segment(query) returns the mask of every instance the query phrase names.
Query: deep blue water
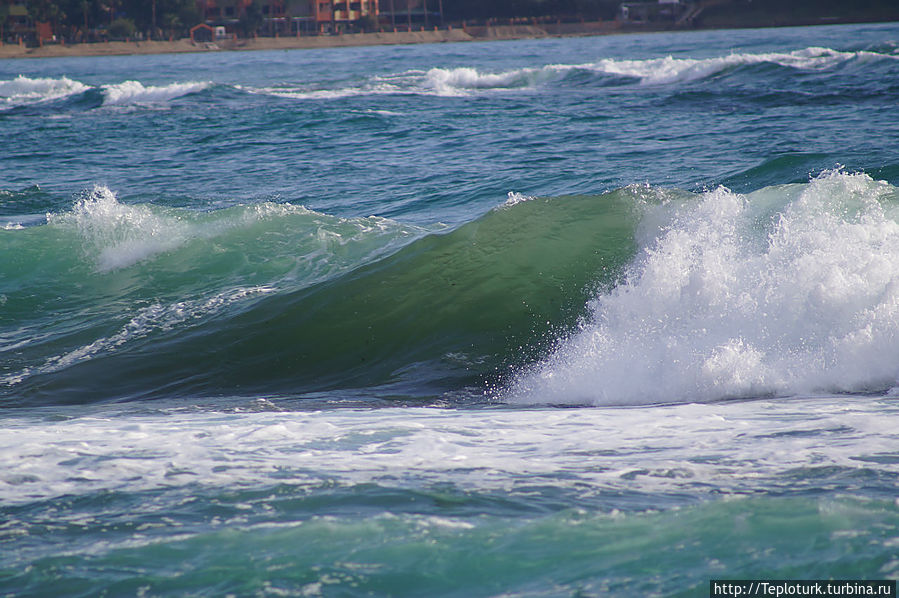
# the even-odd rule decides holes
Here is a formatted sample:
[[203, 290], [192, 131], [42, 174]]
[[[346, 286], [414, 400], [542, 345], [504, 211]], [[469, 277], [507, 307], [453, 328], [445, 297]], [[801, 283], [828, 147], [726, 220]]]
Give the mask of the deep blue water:
[[899, 24], [886, 24], [293, 51], [0, 61], [0, 595], [148, 595], [568, 596], [704, 595], [710, 578], [895, 578], [899, 569], [899, 432]]

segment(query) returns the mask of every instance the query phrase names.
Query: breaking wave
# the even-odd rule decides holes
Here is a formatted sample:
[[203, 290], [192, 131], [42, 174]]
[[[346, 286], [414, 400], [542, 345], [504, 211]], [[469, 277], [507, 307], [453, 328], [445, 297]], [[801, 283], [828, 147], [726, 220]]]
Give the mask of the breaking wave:
[[164, 104], [180, 97], [200, 92], [213, 86], [211, 82], [184, 82], [158, 86], [146, 85], [138, 81], [127, 81], [115, 84], [108, 84], [95, 87], [64, 76], [57, 78], [31, 78], [21, 75], [11, 80], [0, 80], [0, 109], [8, 109], [36, 105], [59, 100], [93, 94], [99, 94], [98, 101], [107, 106], [139, 106]]
[[[735, 69], [765, 64], [802, 71], [827, 71], [852, 62], [862, 63], [898, 60], [898, 56], [889, 47], [881, 52], [867, 50], [841, 51], [818, 47], [811, 47], [790, 52], [770, 53], [742, 53], [708, 58], [666, 57], [631, 60], [608, 58], [581, 64], [553, 64], [492, 72], [465, 66], [450, 68], [436, 66], [430, 69], [378, 74], [356, 81], [336, 81], [312, 83], [286, 83], [263, 87], [238, 85], [233, 88], [241, 92], [296, 100], [327, 100], [370, 95], [404, 95], [461, 96], [494, 91], [524, 90], [567, 82], [573, 85], [618, 86], [636, 83], [640, 85], [665, 85], [698, 81]], [[101, 105], [114, 107], [163, 105], [176, 99], [212, 88], [214, 83], [201, 81], [179, 82], [156, 86], [133, 80], [93, 87], [63, 76], [58, 78], [31, 78], [19, 76], [12, 80], [0, 81], [0, 109], [32, 105], [93, 92], [99, 93]]]
[[64, 76], [59, 78], [31, 78], [20, 75], [11, 80], [0, 80], [0, 109], [5, 109], [51, 101], [83, 93], [88, 90], [90, 86]]
[[705, 79], [729, 70], [766, 64], [803, 71], [826, 71], [847, 63], [897, 59], [892, 52], [853, 51], [847, 52], [818, 47], [811, 47], [790, 52], [772, 53], [743, 53], [707, 58], [683, 58], [671, 56], [636, 60], [605, 58], [584, 64], [554, 64], [493, 72], [463, 66], [452, 68], [436, 67], [426, 70], [411, 70], [400, 73], [375, 75], [357, 84], [340, 83], [332, 87], [314, 88], [307, 85], [286, 84], [263, 88], [243, 88], [248, 92], [297, 99], [333, 99], [364, 95], [406, 94], [446, 96], [463, 96], [486, 91], [523, 90], [578, 78], [573, 84], [602, 85], [626, 85], [635, 81], [641, 85], [658, 85], [684, 83]]
[[882, 392], [896, 385], [899, 374], [899, 213], [897, 188], [864, 175], [830, 170], [806, 184], [768, 187], [743, 196], [721, 188], [684, 201], [669, 201], [649, 210], [641, 226], [639, 255], [629, 267], [623, 283], [591, 300], [587, 319], [544, 360], [520, 374], [508, 390], [507, 399], [515, 403], [641, 404], [843, 392]]
[[287, 204], [254, 204], [204, 212], [119, 202], [110, 190], [100, 186], [82, 196], [70, 210], [48, 216], [47, 224], [2, 231], [2, 253], [20, 257], [2, 265], [0, 290], [5, 314], [15, 323], [0, 341], [0, 396], [6, 402], [59, 403], [190, 394], [195, 396], [270, 393], [293, 396], [339, 388], [400, 388], [403, 396], [432, 396], [472, 387], [510, 403], [627, 404], [708, 401], [730, 398], [886, 391], [898, 384], [899, 372], [899, 196], [895, 187], [864, 174], [834, 170], [803, 183], [769, 186], [743, 195], [723, 188], [698, 193], [636, 185], [596, 196], [543, 198], [511, 193], [505, 203], [455, 230], [417, 227], [382, 218], [338, 218]]
[[619, 78], [602, 80], [607, 84], [619, 84], [635, 79], [641, 84], [668, 84], [689, 82], [704, 79], [734, 68], [764, 64], [770, 64], [792, 69], [811, 71], [830, 69], [850, 61], [879, 60], [894, 60], [895, 56], [867, 51], [843, 52], [826, 48], [811, 47], [786, 53], [747, 53], [700, 59], [667, 57], [638, 60], [602, 59], [595, 62], [573, 65], [558, 64], [548, 65], [541, 68], [526, 68], [494, 73], [483, 73], [471, 68], [440, 69], [435, 67], [426, 73], [424, 87], [440, 95], [455, 95], [469, 90], [513, 88], [525, 88], [549, 82], [570, 74], [585, 73]]
[[160, 86], [151, 86], [145, 85], [138, 81], [127, 81], [122, 83], [102, 86], [104, 97], [104, 105], [113, 106], [144, 105], [166, 103], [177, 98], [202, 91], [213, 85], [209, 82], [194, 82], [176, 83]]

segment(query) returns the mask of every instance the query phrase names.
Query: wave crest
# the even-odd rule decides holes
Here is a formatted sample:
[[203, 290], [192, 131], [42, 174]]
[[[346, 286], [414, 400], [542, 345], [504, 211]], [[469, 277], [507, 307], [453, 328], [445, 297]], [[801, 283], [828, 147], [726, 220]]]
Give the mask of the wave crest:
[[623, 284], [591, 301], [589, 318], [546, 359], [517, 378], [507, 393], [513, 403], [637, 404], [714, 400], [723, 398], [885, 390], [896, 384], [899, 367], [894, 357], [899, 353], [899, 225], [895, 218], [896, 188], [863, 175], [831, 170], [804, 185], [771, 187], [743, 196], [721, 188], [690, 201], [661, 203], [643, 223], [642, 251]]
[[0, 81], [0, 108], [10, 108], [19, 106], [36, 104], [59, 99], [87, 91], [90, 87], [80, 82], [64, 76], [59, 78], [31, 78], [20, 75], [11, 80]]
[[209, 82], [193, 82], [177, 83], [161, 86], [145, 85], [138, 81], [131, 80], [121, 83], [102, 86], [105, 106], [119, 106], [142, 105], [165, 103], [179, 97], [202, 91], [213, 85]]

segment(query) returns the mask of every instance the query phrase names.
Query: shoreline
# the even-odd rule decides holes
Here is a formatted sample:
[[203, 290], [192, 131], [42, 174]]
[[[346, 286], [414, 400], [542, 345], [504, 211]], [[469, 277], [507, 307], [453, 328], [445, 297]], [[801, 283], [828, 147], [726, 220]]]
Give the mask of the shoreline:
[[[640, 26], [624, 26], [615, 20], [594, 22], [529, 25], [503, 25], [411, 31], [400, 31], [319, 36], [284, 37], [222, 40], [215, 42], [194, 42], [186, 38], [174, 41], [119, 41], [84, 43], [70, 45], [52, 44], [34, 48], [8, 44], [0, 45], [0, 59], [113, 56], [240, 51], [307, 49], [462, 42], [593, 36], [619, 34], [651, 33], [742, 28], [737, 24], [730, 26], [686, 28]], [[761, 27], [818, 26], [887, 22], [895, 21], [859, 21], [841, 20], [836, 22], [832, 21], [776, 23]]]
[[12, 45], [0, 45], [0, 59], [99, 56], [110, 56], [237, 51], [306, 49], [449, 42], [472, 41], [475, 37], [463, 31], [454, 29], [437, 31], [363, 33], [329, 36], [317, 36], [241, 39], [231, 39], [214, 42], [193, 42], [188, 38], [172, 41], [117, 41], [75, 44], [70, 45], [50, 44], [34, 48]]

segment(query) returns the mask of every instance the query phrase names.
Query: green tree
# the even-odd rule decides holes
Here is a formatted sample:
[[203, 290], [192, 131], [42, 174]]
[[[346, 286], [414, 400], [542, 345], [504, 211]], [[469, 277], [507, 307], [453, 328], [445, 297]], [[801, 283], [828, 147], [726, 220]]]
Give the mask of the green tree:
[[120, 39], [133, 37], [136, 29], [134, 21], [128, 18], [117, 18], [110, 24], [108, 29], [111, 37]]

